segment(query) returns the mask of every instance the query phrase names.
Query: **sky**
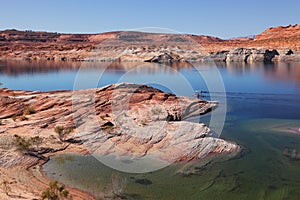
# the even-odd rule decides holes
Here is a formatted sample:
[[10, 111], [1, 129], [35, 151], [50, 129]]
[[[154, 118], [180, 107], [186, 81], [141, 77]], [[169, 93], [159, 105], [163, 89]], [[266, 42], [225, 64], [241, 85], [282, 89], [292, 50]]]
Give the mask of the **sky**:
[[9, 29], [43, 31], [47, 31], [65, 33], [96, 33], [120, 30], [133, 30], [145, 27], [156, 27], [174, 30], [174, 32], [216, 36], [224, 39], [243, 36], [254, 35], [259, 33], [270, 27], [300, 23], [300, 0], [222, 0], [125, 0], [0, 0], [0, 30]]

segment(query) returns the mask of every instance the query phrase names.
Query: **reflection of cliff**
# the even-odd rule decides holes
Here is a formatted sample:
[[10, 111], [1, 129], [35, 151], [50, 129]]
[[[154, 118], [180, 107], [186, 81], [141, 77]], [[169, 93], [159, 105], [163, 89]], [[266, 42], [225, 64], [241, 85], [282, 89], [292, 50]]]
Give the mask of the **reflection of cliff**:
[[[136, 73], [142, 73], [151, 74], [160, 72], [171, 73], [178, 71], [185, 68], [191, 68], [194, 66], [203, 66], [207, 67], [209, 65], [202, 63], [193, 63], [193, 65], [188, 63], [178, 63], [162, 64], [154, 63], [132, 62], [109, 62], [111, 63], [103, 62], [76, 62], [54, 61], [32, 61], [10, 60], [2, 60], [0, 63], [0, 73], [6, 75], [15, 76], [23, 74], [47, 73], [74, 70], [78, 70], [79, 68], [94, 69], [104, 69], [110, 71], [110, 73], [115, 72], [121, 71], [128, 72], [132, 70], [136, 71]], [[295, 62], [293, 63], [273, 63], [269, 64], [257, 63], [242, 63], [236, 62], [228, 63], [220, 62], [215, 64], [220, 68], [226, 68], [230, 72], [237, 74], [241, 74], [250, 73], [253, 71], [262, 71], [266, 78], [270, 79], [279, 80], [285, 80], [289, 81], [294, 80], [300, 83], [300, 63]]]
[[44, 73], [67, 70], [77, 69], [80, 67], [81, 63], [77, 62], [71, 62], [51, 61], [31, 61], [11, 60], [4, 60], [0, 61], [0, 72], [1, 74], [12, 75], [27, 74]]
[[262, 71], [264, 75], [267, 79], [286, 81], [290, 81], [293, 80], [300, 83], [300, 63], [296, 62], [292, 63], [275, 62], [277, 63], [262, 64], [264, 63], [235, 63], [217, 64], [218, 66], [223, 67], [224, 67], [229, 71], [233, 73], [238, 74], [250, 73], [254, 71]]
[[270, 65], [266, 65], [264, 71], [265, 72], [264, 74], [266, 78], [276, 80], [290, 81], [293, 80], [296, 82], [300, 83], [300, 64], [298, 63], [275, 63], [277, 64]]
[[152, 69], [157, 71], [160, 67], [169, 67], [175, 70], [178, 70], [182, 68], [186, 68], [193, 67], [193, 65], [187, 62], [178, 62], [161, 64], [155, 63], [134, 62], [133, 62], [113, 62], [108, 65], [108, 69], [111, 70], [121, 70], [128, 71], [134, 68], [141, 67], [146, 68], [152, 71]]
[[55, 61], [35, 61], [13, 60], [2, 60], [0, 63], [0, 73], [12, 76], [16, 76], [22, 74], [50, 73], [55, 72], [73, 70], [78, 70], [79, 68], [96, 69], [103, 69], [111, 71], [123, 71], [127, 72], [133, 69], [138, 69], [140, 68], [143, 72], [148, 73], [153, 73], [161, 71], [161, 69], [170, 71], [177, 70], [184, 68], [192, 67], [192, 65], [188, 63], [179, 63], [159, 64], [155, 63], [125, 62], [77, 62]]

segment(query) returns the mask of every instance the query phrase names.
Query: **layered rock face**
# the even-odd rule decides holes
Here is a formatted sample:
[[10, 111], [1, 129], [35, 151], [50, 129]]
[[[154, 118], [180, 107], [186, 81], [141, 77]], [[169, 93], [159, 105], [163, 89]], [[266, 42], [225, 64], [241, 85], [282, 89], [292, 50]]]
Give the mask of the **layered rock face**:
[[300, 61], [300, 25], [290, 25], [285, 27], [281, 26], [273, 28], [270, 28], [253, 38], [249, 38], [230, 40], [225, 40], [221, 42], [206, 44], [203, 45], [210, 51], [210, 58], [216, 61], [236, 62], [262, 62], [285, 61]]
[[[187, 61], [191, 62], [196, 61], [216, 61], [243, 62], [296, 61], [300, 61], [300, 25], [270, 28], [255, 37], [224, 40], [215, 37], [207, 36], [184, 34], [168, 34], [154, 33], [132, 32], [114, 32], [98, 34], [66, 34], [39, 32], [10, 30], [0, 32], [0, 58], [9, 58], [35, 60], [35, 59], [52, 60], [93, 61], [144, 61], [163, 62], [171, 60], [176, 62]], [[275, 50], [278, 53], [274, 54]]]
[[[147, 156], [152, 156], [170, 162], [200, 159], [212, 154], [225, 154], [239, 151], [240, 146], [212, 137], [211, 131], [205, 124], [189, 122], [184, 120], [191, 117], [204, 114], [217, 106], [216, 102], [210, 102], [184, 97], [177, 97], [172, 94], [166, 93], [151, 87], [132, 84], [120, 84], [92, 90], [47, 92], [43, 93], [39, 92], [12, 91], [5, 89], [1, 89], [0, 114], [1, 123], [0, 128], [1, 137], [11, 137], [15, 134], [26, 138], [36, 136], [42, 137], [44, 142], [40, 145], [53, 149], [62, 148], [65, 141], [78, 141], [75, 148], [71, 145], [67, 150], [83, 153], [95, 153], [101, 155], [113, 155], [132, 156], [140, 158]], [[8, 156], [16, 153], [12, 150], [3, 148], [1, 152], [0, 163], [19, 163], [22, 159], [15, 160], [14, 156]], [[62, 127], [66, 130], [72, 129], [74, 131], [68, 133], [63, 141], [55, 131], [57, 126]], [[171, 115], [173, 120], [167, 120]]]
[[213, 53], [205, 59], [207, 60], [212, 59], [213, 61], [222, 62], [243, 62], [247, 63], [260, 62], [265, 62], [267, 63], [275, 61], [300, 61], [300, 51], [295, 52], [291, 50], [282, 50], [278, 51], [274, 49], [270, 50], [269, 49], [257, 48], [238, 48], [228, 51], [224, 51]]

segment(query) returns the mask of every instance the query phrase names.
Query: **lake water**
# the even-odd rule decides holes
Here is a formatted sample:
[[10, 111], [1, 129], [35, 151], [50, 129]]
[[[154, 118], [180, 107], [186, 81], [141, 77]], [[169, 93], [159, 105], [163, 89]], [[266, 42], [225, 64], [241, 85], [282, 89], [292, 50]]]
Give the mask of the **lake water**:
[[[67, 155], [58, 156], [50, 160], [44, 167], [45, 172], [50, 178], [61, 181], [69, 186], [79, 188], [103, 199], [103, 194], [112, 199], [112, 194], [116, 187], [120, 188], [122, 194], [129, 199], [293, 199], [300, 199], [300, 160], [294, 157], [300, 152], [300, 63], [256, 64], [251, 65], [240, 63], [226, 65], [222, 63], [215, 66], [211, 64], [175, 65], [167, 66], [156, 64], [134, 63], [113, 63], [109, 65], [105, 63], [54, 62], [0, 61], [0, 77], [1, 87], [6, 87], [12, 89], [48, 91], [53, 90], [70, 90], [74, 88], [74, 84], [81, 76], [80, 88], [87, 88], [93, 85], [100, 87], [108, 84], [120, 82], [148, 83], [163, 90], [186, 96], [192, 96], [191, 91], [183, 87], [182, 81], [189, 84], [192, 90], [208, 90], [204, 76], [215, 75], [208, 78], [223, 80], [226, 93], [227, 110], [225, 125], [220, 138], [235, 141], [244, 148], [239, 156], [233, 158], [221, 157], [190, 163], [175, 164], [155, 172], [140, 174], [130, 174], [116, 171], [102, 164], [91, 156]], [[210, 99], [216, 97], [220, 99], [224, 98], [223, 94], [216, 90], [205, 93], [205, 98]], [[210, 115], [201, 117], [201, 121], [208, 122]], [[88, 82], [99, 78], [99, 82]], [[219, 77], [214, 73], [217, 68]]]

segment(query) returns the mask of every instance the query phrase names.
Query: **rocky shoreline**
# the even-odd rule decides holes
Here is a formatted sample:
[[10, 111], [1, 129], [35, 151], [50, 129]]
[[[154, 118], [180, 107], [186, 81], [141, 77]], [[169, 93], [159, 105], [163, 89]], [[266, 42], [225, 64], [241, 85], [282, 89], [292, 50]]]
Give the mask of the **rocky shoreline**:
[[224, 51], [213, 53], [208, 57], [208, 60], [211, 59], [216, 62], [228, 62], [226, 63], [235, 62], [242, 62], [247, 63], [262, 62], [266, 63], [277, 62], [299, 62], [300, 60], [300, 51], [297, 51], [289, 49], [278, 50], [274, 49], [254, 48], [238, 48], [228, 51]]
[[[203, 114], [216, 107], [218, 103], [183, 97], [179, 97], [148, 86], [131, 84], [108, 85], [104, 88], [75, 91], [59, 91], [47, 92], [13, 91], [4, 88], [0, 89], [0, 117], [1, 121], [0, 128], [0, 162], [1, 180], [7, 180], [12, 190], [9, 195], [0, 192], [1, 199], [35, 199], [48, 184], [50, 180], [41, 173], [41, 165], [52, 156], [62, 153], [71, 153], [88, 154], [95, 153], [103, 155], [112, 155], [133, 156], [138, 159], [151, 155], [169, 162], [183, 162], [201, 159], [214, 154], [230, 154], [240, 152], [240, 147], [236, 144], [212, 137], [210, 129], [204, 124], [185, 121], [185, 119]], [[73, 199], [92, 199], [89, 195], [76, 190], [68, 188]], [[115, 109], [126, 104], [125, 108]]]

